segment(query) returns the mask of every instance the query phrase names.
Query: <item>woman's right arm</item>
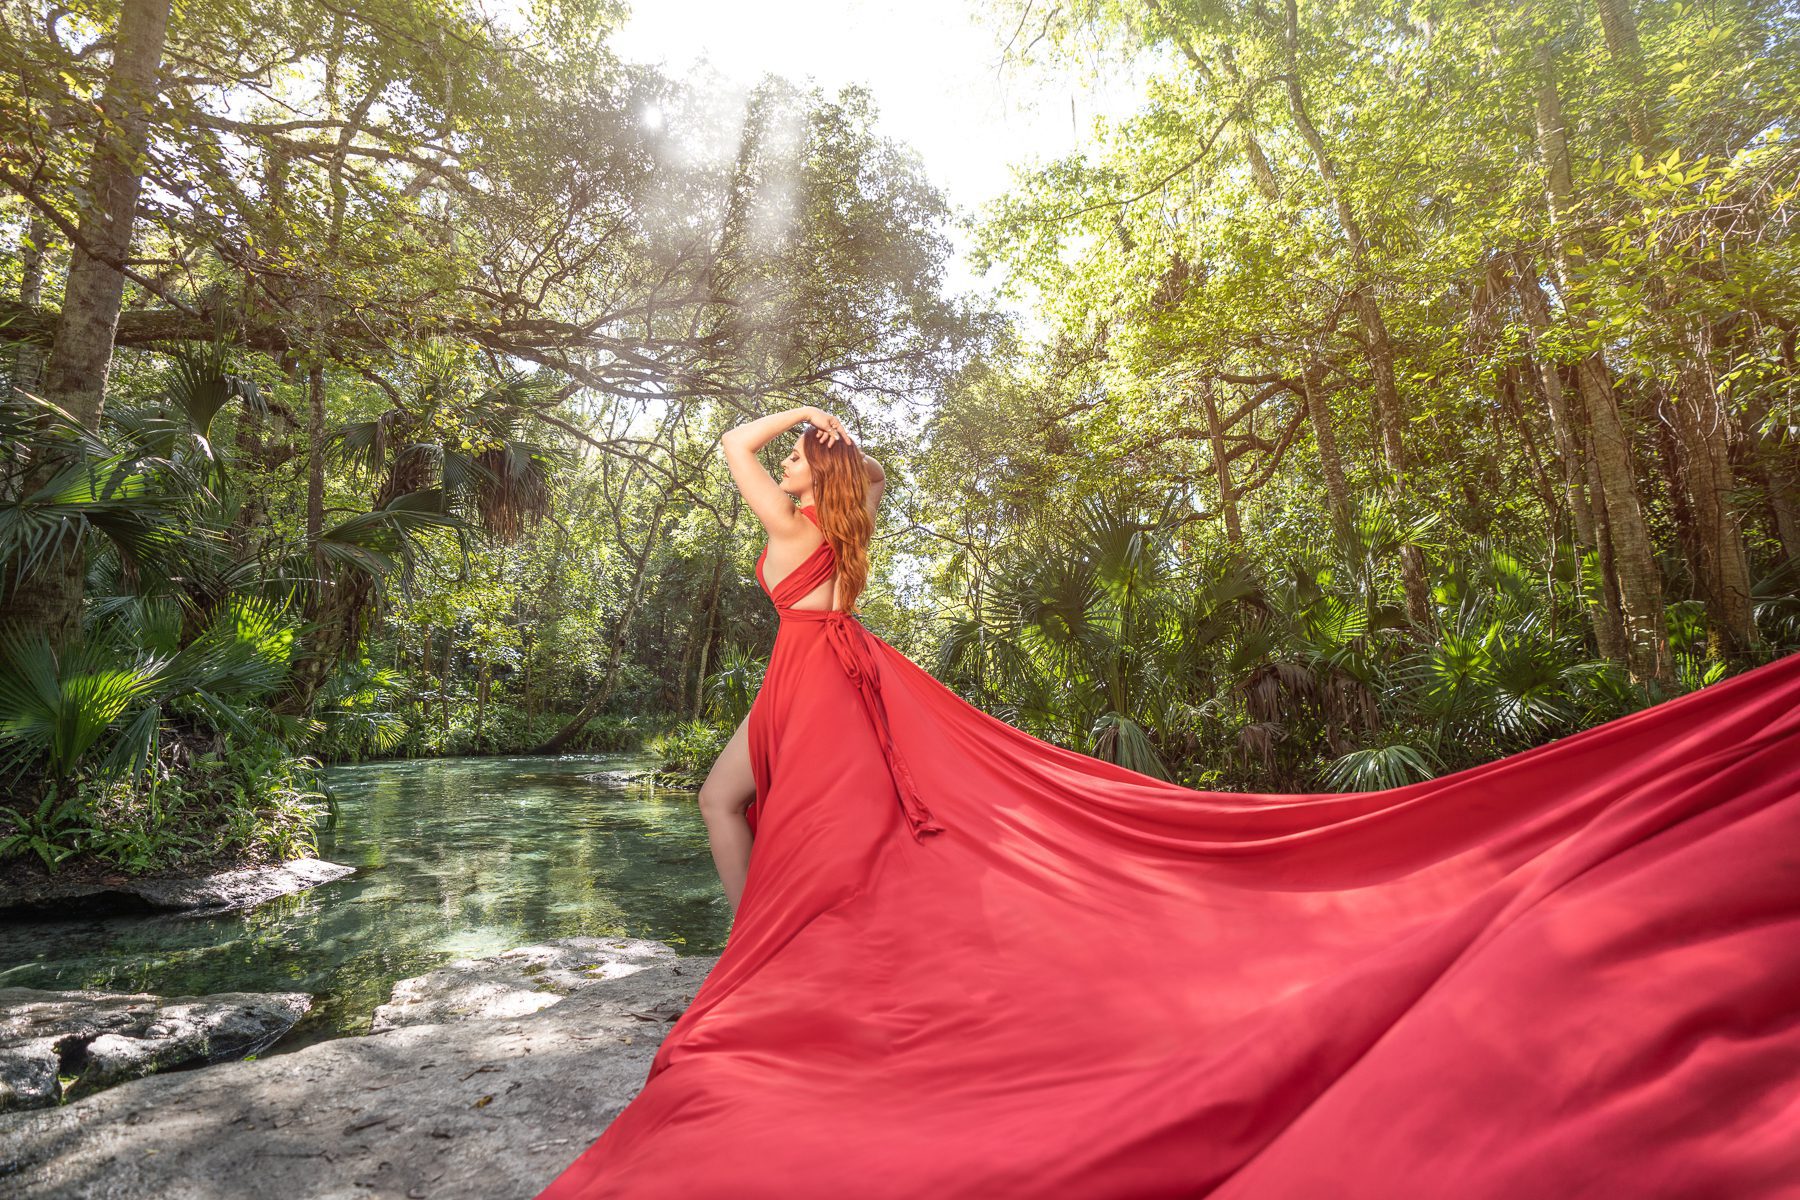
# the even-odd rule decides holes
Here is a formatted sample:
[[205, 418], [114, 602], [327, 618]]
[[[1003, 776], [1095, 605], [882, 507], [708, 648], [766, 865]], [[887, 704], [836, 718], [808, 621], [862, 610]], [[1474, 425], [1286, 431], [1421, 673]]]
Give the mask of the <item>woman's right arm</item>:
[[720, 438], [721, 449], [736, 484], [747, 503], [771, 533], [787, 528], [797, 517], [791, 500], [757, 458], [757, 452], [771, 440], [802, 421], [812, 423], [833, 440], [846, 436], [839, 419], [814, 406], [801, 406], [753, 419], [726, 431]]

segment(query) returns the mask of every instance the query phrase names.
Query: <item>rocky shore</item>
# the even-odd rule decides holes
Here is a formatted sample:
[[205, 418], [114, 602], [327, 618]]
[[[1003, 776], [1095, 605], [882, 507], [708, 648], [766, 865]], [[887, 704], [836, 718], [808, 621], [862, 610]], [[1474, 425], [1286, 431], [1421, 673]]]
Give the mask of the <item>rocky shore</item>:
[[487, 959], [461, 961], [398, 985], [378, 1016], [379, 1032], [312, 1045], [296, 1051], [132, 1080], [56, 1107], [0, 1115], [0, 1194], [50, 1198], [140, 1198], [210, 1200], [279, 1194], [285, 1200], [353, 1197], [530, 1198], [592, 1142], [637, 1092], [668, 1026], [684, 1011], [717, 959], [680, 956], [662, 943], [620, 938], [577, 938], [524, 947]]

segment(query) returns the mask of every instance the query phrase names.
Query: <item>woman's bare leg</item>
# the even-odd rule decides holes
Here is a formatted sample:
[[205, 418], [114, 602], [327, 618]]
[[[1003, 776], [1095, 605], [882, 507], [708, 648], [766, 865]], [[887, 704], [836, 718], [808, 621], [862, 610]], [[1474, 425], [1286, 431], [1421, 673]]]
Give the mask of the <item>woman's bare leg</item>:
[[753, 837], [744, 810], [755, 797], [755, 788], [748, 747], [746, 715], [712, 766], [699, 792], [699, 805], [708, 830], [711, 849], [720, 878], [734, 915], [739, 905], [744, 887]]

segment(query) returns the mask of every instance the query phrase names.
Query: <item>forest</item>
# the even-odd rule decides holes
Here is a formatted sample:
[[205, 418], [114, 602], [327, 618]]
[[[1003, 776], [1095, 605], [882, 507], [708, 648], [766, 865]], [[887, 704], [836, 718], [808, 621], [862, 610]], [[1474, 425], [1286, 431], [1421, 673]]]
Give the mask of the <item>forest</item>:
[[[768, 412], [812, 403], [839, 415], [888, 475], [862, 620], [973, 703], [1038, 737], [1197, 789], [1294, 793], [1394, 788], [1542, 744], [1800, 649], [1800, 136], [1800, 12], [1767, 0], [1005, 0], [987, 18], [1009, 70], [1142, 70], [1139, 103], [1065, 158], [1017, 163], [1006, 195], [976, 212], [951, 205], [914, 151], [883, 132], [874, 94], [769, 76], [746, 94], [626, 61], [610, 45], [624, 11], [611, 0], [531, 0], [500, 21], [463, 0], [0, 2], [0, 862], [7, 870], [152, 872], [303, 857], [333, 806], [322, 767], [400, 757], [653, 751], [673, 787], [695, 787], [755, 698], [777, 621], [751, 570], [766, 534], [739, 500], [718, 451], [723, 431]], [[960, 232], [990, 286], [956, 291], [946, 274]]]

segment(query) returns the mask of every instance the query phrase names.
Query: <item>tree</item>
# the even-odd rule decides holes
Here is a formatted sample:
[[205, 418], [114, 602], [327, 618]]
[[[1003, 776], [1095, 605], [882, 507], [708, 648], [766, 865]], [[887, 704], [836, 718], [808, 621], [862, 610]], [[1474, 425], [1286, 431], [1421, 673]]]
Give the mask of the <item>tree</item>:
[[[87, 186], [77, 199], [78, 227], [42, 384], [45, 399], [92, 433], [99, 429], [125, 282], [123, 267], [131, 246], [144, 174], [143, 161], [170, 11], [170, 0], [124, 0], [113, 45], [115, 52], [97, 114], [99, 123], [89, 161]], [[68, 644], [77, 634], [83, 587], [83, 558], [78, 538], [70, 538], [39, 571], [23, 576], [11, 571], [0, 617], [44, 630], [53, 648]], [[24, 492], [35, 492], [68, 466], [70, 455], [45, 443], [41, 460], [25, 478]]]

